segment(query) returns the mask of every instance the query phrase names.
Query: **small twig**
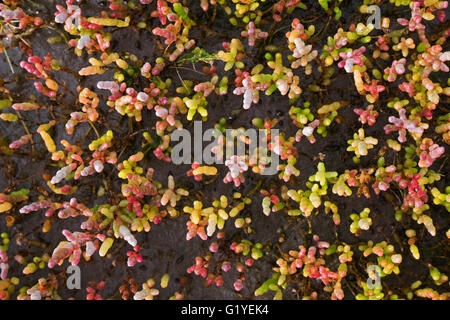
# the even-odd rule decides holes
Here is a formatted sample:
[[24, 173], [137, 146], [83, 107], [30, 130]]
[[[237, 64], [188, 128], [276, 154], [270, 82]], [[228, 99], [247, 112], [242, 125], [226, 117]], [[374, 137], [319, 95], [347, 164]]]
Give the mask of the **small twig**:
[[32, 136], [32, 134], [30, 132], [20, 113], [18, 110], [15, 110], [27, 134], [27, 135], [31, 137], [30, 141], [33, 154], [35, 151], [34, 142]]
[[6, 49], [4, 47], [2, 41], [0, 41], [0, 47], [3, 51], [5, 55], [9, 66], [12, 73], [13, 74], [15, 74], [15, 72], [13, 68], [12, 63], [10, 59]]
[[88, 121], [88, 122], [95, 132], [97, 136], [97, 138], [100, 138], [100, 136], [97, 130], [94, 125], [91, 121]]

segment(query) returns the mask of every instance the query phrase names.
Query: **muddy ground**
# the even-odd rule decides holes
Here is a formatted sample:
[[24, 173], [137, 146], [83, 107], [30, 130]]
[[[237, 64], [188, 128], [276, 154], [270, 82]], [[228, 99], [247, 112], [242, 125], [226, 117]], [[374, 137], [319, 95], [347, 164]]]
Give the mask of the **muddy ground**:
[[[333, 242], [341, 241], [351, 244], [369, 240], [377, 242], [384, 240], [394, 243], [404, 258], [399, 276], [392, 275], [383, 279], [383, 286], [394, 291], [419, 279], [426, 285], [433, 287], [426, 264], [431, 263], [445, 273], [449, 274], [448, 261], [449, 245], [444, 233], [449, 227], [448, 214], [443, 207], [432, 206], [432, 215], [438, 234], [433, 237], [409, 217], [399, 224], [394, 218], [394, 207], [401, 203], [399, 190], [393, 190], [379, 197], [373, 194], [371, 198], [352, 196], [344, 199], [330, 194], [328, 198], [338, 205], [342, 223], [337, 229], [331, 218], [323, 212], [309, 218], [310, 228], [305, 218], [289, 218], [285, 212], [272, 213], [268, 218], [262, 213], [261, 204], [262, 196], [256, 192], [252, 197], [253, 202], [242, 214], [252, 218], [254, 233], [247, 235], [229, 223], [226, 229], [228, 246], [234, 239], [244, 238], [270, 245], [273, 249], [265, 248], [266, 255], [246, 272], [247, 279], [241, 293], [236, 293], [232, 285], [239, 275], [234, 270], [224, 274], [224, 285], [220, 287], [205, 287], [205, 279], [185, 273], [199, 253], [206, 253], [210, 240], [204, 241], [197, 238], [185, 241], [187, 215], [174, 219], [165, 219], [148, 233], [137, 233], [136, 238], [141, 245], [144, 262], [132, 268], [126, 266], [126, 251], [130, 249], [123, 242], [117, 241], [111, 259], [102, 259], [96, 253], [90, 262], [81, 261], [82, 290], [67, 290], [64, 285], [66, 263], [51, 270], [46, 268], [26, 277], [20, 274], [23, 267], [14, 261], [10, 262], [10, 275], [19, 277], [22, 285], [34, 285], [39, 277], [47, 277], [49, 272], [59, 275], [61, 282], [59, 293], [64, 298], [84, 299], [87, 282], [106, 280], [106, 287], [101, 293], [103, 297], [120, 298], [118, 288], [128, 275], [141, 283], [152, 277], [158, 280], [165, 273], [172, 275], [168, 288], [160, 290], [159, 299], [166, 299], [182, 287], [182, 278], [187, 279], [183, 291], [186, 299], [254, 299], [254, 290], [265, 280], [269, 278], [280, 249], [285, 252], [311, 240], [312, 234], [318, 234], [322, 240]], [[318, 138], [317, 143], [312, 145], [305, 140], [297, 144], [299, 155], [296, 167], [301, 171], [300, 177], [292, 179], [287, 185], [291, 188], [301, 188], [316, 168], [319, 153], [325, 154], [324, 162], [328, 170], [342, 172], [346, 169], [369, 166], [376, 163], [378, 150], [385, 144], [379, 144], [357, 166], [353, 163], [351, 155], [346, 151], [347, 141], [360, 126], [352, 108], [368, 105], [354, 89], [351, 76], [338, 69], [329, 87], [322, 87], [321, 93], [311, 93], [306, 90], [294, 105], [299, 106], [309, 100], [314, 110], [321, 105], [337, 101], [349, 101], [351, 106], [340, 109], [340, 120], [332, 125], [327, 138]], [[203, 124], [203, 128], [212, 128], [221, 117], [226, 117], [228, 128], [251, 127], [251, 118], [268, 116], [279, 120], [278, 127], [291, 136], [297, 132], [288, 115], [290, 106], [288, 98], [275, 94], [269, 97], [262, 95], [259, 103], [246, 112], [241, 108], [242, 97], [230, 93], [222, 98], [211, 94], [208, 98], [208, 121]], [[45, 218], [42, 212], [23, 215], [17, 213], [21, 206], [15, 206], [16, 224], [6, 229], [4, 216], [0, 216], [0, 230], [8, 232], [11, 238], [10, 257], [17, 253], [30, 257], [52, 252], [55, 246], [64, 239], [61, 230], [79, 231], [81, 219], [54, 220], [50, 233], [40, 232]], [[23, 188], [31, 189], [31, 200], [36, 201], [40, 188], [49, 191], [41, 177], [44, 172], [54, 174], [56, 169], [39, 137], [35, 136], [36, 153], [31, 153], [29, 145], [11, 156], [0, 154], [0, 191], [11, 191]], [[199, 197], [210, 200], [237, 191], [246, 193], [254, 188], [261, 179], [262, 188], [279, 188], [280, 182], [277, 176], [257, 176], [247, 172], [245, 186], [240, 188], [221, 182], [227, 169], [221, 165], [218, 178], [206, 186], [186, 176], [189, 165], [176, 166], [162, 162], [150, 155], [145, 158], [146, 166], [155, 168], [155, 178], [165, 184], [169, 173], [173, 175], [177, 184], [188, 188], [192, 199]], [[204, 14], [196, 1], [187, 1], [196, 21], [203, 26], [191, 31], [198, 46], [210, 52], [220, 51], [222, 42], [239, 36], [240, 29], [230, 26], [222, 10], [218, 10], [215, 21], [211, 23], [211, 12]], [[329, 20], [316, 1], [302, 1], [309, 7], [306, 11], [297, 9], [290, 18], [298, 17], [304, 25], [314, 24], [318, 32], [328, 25], [324, 35], [334, 35], [338, 27], [348, 27], [351, 22], [365, 21], [366, 17], [356, 11], [356, 1], [345, 1], [340, 5], [344, 15], [339, 22]], [[127, 29], [113, 31], [112, 51], [134, 53], [141, 59], [152, 62], [163, 53], [149, 31]], [[66, 68], [76, 71], [88, 65], [86, 53], [78, 58], [64, 43], [51, 45], [45, 39], [58, 35], [53, 29], [42, 29], [26, 39], [31, 42], [34, 54], [42, 57], [49, 52]], [[91, 131], [84, 137], [90, 125], [80, 123], [71, 137], [65, 133], [64, 126], [68, 114], [74, 110], [75, 97], [68, 92], [56, 101], [45, 100], [46, 105], [54, 105], [54, 115], [58, 120], [54, 137], [55, 141], [66, 139], [71, 142], [80, 141], [85, 146], [97, 136]], [[18, 47], [8, 49], [16, 74], [12, 75], [4, 55], [0, 56], [0, 75], [18, 100], [26, 100], [30, 94], [37, 94], [18, 63], [27, 57]], [[123, 146], [127, 146], [119, 161], [138, 151], [141, 141], [140, 134], [128, 139], [129, 129], [128, 120], [119, 116], [102, 102], [100, 123], [95, 125], [102, 135], [110, 127]], [[94, 194], [103, 179], [110, 180], [116, 193], [120, 194], [120, 180], [111, 178], [118, 172], [110, 167], [94, 179], [80, 179], [75, 196], [88, 207], [108, 202], [108, 195], [99, 198]], [[372, 209], [374, 224], [358, 238], [349, 232], [349, 214], [360, 211], [365, 207]], [[78, 84], [104, 94], [94, 84], [99, 80], [109, 80], [110, 73], [78, 79], [68, 72], [58, 72], [56, 76], [65, 81], [69, 91], [75, 92]], [[301, 279], [288, 287], [283, 296], [287, 299], [295, 299], [319, 288], [319, 298], [329, 298], [322, 292], [319, 280], [305, 281]], [[28, 10], [48, 19], [52, 17], [57, 1], [24, 1]], [[421, 259], [418, 263], [410, 256], [404, 232], [410, 226], [418, 230]], [[377, 138], [382, 142], [386, 139], [382, 128], [393, 113], [389, 110], [380, 114], [376, 125], [366, 128], [366, 134]], [[0, 122], [1, 138], [12, 141], [24, 134], [23, 125]], [[272, 26], [273, 44], [285, 44], [285, 32], [290, 28], [291, 18]], [[356, 268], [344, 281], [345, 296], [351, 299], [357, 277], [365, 275], [363, 268], [354, 262]], [[24, 114], [30, 127], [49, 121], [52, 115], [44, 111]], [[382, 14], [392, 19], [410, 14], [405, 7], [395, 8], [388, 3], [382, 5]], [[432, 167], [444, 174], [437, 185], [442, 191], [448, 183], [448, 166], [443, 157]], [[107, 1], [85, 1], [82, 6], [84, 15], [95, 15], [100, 8], [104, 9]], [[250, 56], [245, 62], [250, 67], [263, 60], [264, 50], [248, 48], [247, 43], [243, 41]], [[156, 118], [153, 112], [144, 112], [143, 121], [134, 125], [133, 131], [154, 127]], [[183, 79], [201, 82], [208, 79], [192, 71], [193, 65], [186, 65], [184, 69], [180, 69]], [[321, 75], [316, 70], [311, 77], [300, 76], [303, 89], [313, 82], [321, 86]], [[177, 88], [181, 82], [174, 67], [163, 72], [163, 78], [171, 76]], [[24, 235], [28, 240], [36, 241], [44, 246], [27, 245], [17, 246], [16, 239]], [[214, 259], [218, 261], [227, 258], [230, 250], [221, 250], [222, 254], [216, 254]], [[394, 90], [382, 96], [377, 107], [396, 94]], [[448, 98], [442, 111], [437, 111], [436, 117], [448, 112]], [[325, 39], [325, 36], [313, 45], [320, 51]], [[338, 261], [330, 259], [329, 267], [334, 270], [338, 267]], [[52, 195], [54, 201], [65, 201], [68, 197]], [[441, 30], [442, 25], [430, 26], [430, 32]], [[388, 152], [385, 159], [392, 161], [394, 154]], [[216, 62], [217, 70], [223, 70], [223, 63]], [[280, 236], [285, 236], [285, 243], [277, 243]], [[265, 294], [261, 299], [271, 299], [273, 294]], [[117, 267], [111, 265], [113, 259], [117, 260]], [[356, 249], [355, 262], [360, 259]], [[186, 129], [192, 126], [184, 120]], [[152, 19], [154, 27], [160, 23]], [[54, 25], [58, 30], [62, 30], [61, 25]], [[267, 0], [264, 9], [271, 4]]]

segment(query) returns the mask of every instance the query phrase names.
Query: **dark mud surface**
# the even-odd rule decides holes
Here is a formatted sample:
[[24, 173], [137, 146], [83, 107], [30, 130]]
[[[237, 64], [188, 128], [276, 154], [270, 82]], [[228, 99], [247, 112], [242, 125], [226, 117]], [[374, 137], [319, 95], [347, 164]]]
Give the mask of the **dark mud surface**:
[[[22, 285], [34, 285], [37, 279], [55, 272], [61, 281], [59, 292], [63, 298], [85, 299], [87, 282], [106, 280], [106, 287], [101, 293], [103, 297], [120, 298], [118, 288], [127, 277], [132, 277], [140, 284], [152, 277], [158, 280], [166, 272], [171, 276], [168, 288], [160, 290], [159, 299], [167, 299], [176, 291], [182, 291], [187, 299], [254, 299], [254, 290], [270, 276], [280, 249], [285, 252], [302, 244], [312, 244], [312, 234], [318, 234], [322, 240], [333, 242], [341, 241], [351, 244], [372, 240], [376, 242], [387, 240], [395, 245], [398, 252], [403, 253], [400, 276], [392, 275], [383, 279], [383, 286], [394, 291], [397, 286], [402, 287], [420, 278], [426, 286], [433, 286], [426, 263], [431, 263], [445, 273], [449, 274], [448, 262], [449, 244], [444, 232], [449, 228], [448, 214], [443, 207], [432, 206], [431, 213], [438, 234], [433, 237], [408, 216], [400, 224], [394, 220], [394, 207], [401, 204], [398, 190], [376, 196], [373, 192], [370, 199], [355, 194], [347, 199], [330, 194], [326, 197], [338, 205], [342, 223], [337, 229], [330, 216], [322, 212], [309, 218], [292, 218], [283, 212], [273, 213], [268, 217], [263, 214], [261, 207], [262, 196], [257, 192], [252, 196], [253, 203], [243, 211], [243, 216], [251, 217], [254, 233], [246, 235], [230, 223], [226, 229], [228, 248], [232, 240], [243, 238], [271, 245], [272, 249], [265, 249], [266, 255], [246, 271], [246, 279], [242, 293], [236, 293], [232, 285], [239, 275], [233, 270], [223, 274], [225, 284], [221, 287], [206, 287], [204, 278], [186, 274], [186, 269], [194, 263], [194, 258], [207, 252], [211, 240], [203, 241], [198, 238], [185, 241], [187, 215], [174, 219], [166, 218], [147, 233], [137, 233], [136, 237], [142, 248], [143, 262], [132, 268], [126, 267], [126, 242], [117, 240], [111, 252], [112, 258], [100, 258], [96, 253], [89, 262], [81, 261], [82, 290], [67, 290], [64, 285], [65, 270], [68, 262], [51, 270], [47, 268], [25, 277], [20, 273], [23, 267], [14, 261], [10, 261], [10, 275], [19, 277]], [[376, 164], [380, 144], [358, 165], [353, 164], [351, 153], [346, 152], [347, 142], [360, 126], [352, 109], [368, 104], [354, 90], [351, 76], [338, 69], [330, 85], [315, 95], [306, 91], [294, 105], [299, 106], [310, 100], [313, 110], [321, 105], [335, 101], [350, 101], [350, 106], [339, 110], [339, 121], [332, 124], [327, 138], [318, 138], [317, 143], [312, 145], [306, 140], [296, 144], [299, 154], [296, 166], [301, 172], [300, 178], [292, 178], [287, 186], [297, 189], [304, 187], [308, 177], [315, 172], [320, 152], [327, 169], [341, 173], [346, 170]], [[290, 106], [288, 99], [277, 94], [270, 96], [261, 95], [260, 102], [246, 111], [242, 109], [242, 97], [229, 94], [223, 97], [212, 95], [208, 97], [208, 121], [203, 124], [203, 128], [212, 128], [221, 117], [226, 117], [228, 128], [251, 127], [251, 118], [268, 116], [279, 120], [278, 127], [291, 137], [297, 130], [290, 120], [288, 113]], [[30, 188], [30, 201], [35, 201], [43, 189], [50, 193], [41, 176], [45, 173], [55, 174], [56, 170], [39, 136], [34, 136], [36, 152], [32, 155], [29, 146], [11, 156], [0, 154], [0, 191], [6, 192], [24, 188]], [[64, 239], [61, 230], [79, 231], [81, 219], [54, 219], [51, 231], [47, 233], [40, 232], [45, 218], [42, 212], [22, 215], [17, 212], [21, 208], [16, 206], [16, 222], [12, 228], [6, 228], [4, 217], [0, 216], [0, 231], [7, 230], [11, 238], [9, 256], [19, 253], [30, 257], [52, 252], [55, 246]], [[175, 166], [158, 160], [151, 154], [145, 158], [144, 168], [155, 167], [155, 178], [165, 185], [169, 173], [173, 175], [177, 184], [188, 188], [191, 200], [197, 198], [211, 200], [238, 190], [245, 194], [254, 188], [260, 180], [264, 189], [279, 188], [281, 184], [277, 176], [257, 176], [247, 172], [245, 186], [238, 189], [222, 182], [227, 167], [220, 165], [218, 178], [206, 186], [186, 176], [189, 165]], [[64, 80], [68, 90], [57, 102], [48, 100], [44, 103], [54, 106], [52, 115], [47, 111], [29, 112], [24, 116], [30, 125], [47, 122], [54, 116], [59, 120], [54, 135], [55, 142], [65, 138], [72, 143], [79, 141], [85, 146], [96, 137], [92, 130], [84, 137], [89, 128], [88, 124], [79, 124], [71, 137], [65, 133], [64, 125], [69, 113], [80, 108], [73, 103], [77, 85], [87, 87], [101, 95], [95, 84], [99, 80], [111, 79], [108, 73], [79, 79], [67, 72], [57, 72], [58, 80]], [[222, 42], [239, 36], [240, 29], [231, 27], [222, 11], [218, 10], [215, 22], [211, 23], [211, 15], [202, 12], [197, 1], [188, 1], [195, 20], [203, 26], [192, 31], [198, 46], [210, 52], [220, 51]], [[145, 61], [152, 61], [163, 53], [155, 38], [149, 31], [127, 29], [113, 32], [112, 51], [133, 53]], [[44, 29], [34, 33], [28, 39], [32, 45], [34, 54], [42, 57], [49, 52], [66, 68], [76, 71], [88, 65], [86, 52], [79, 58], [63, 44], [48, 45], [46, 38], [58, 35], [54, 30]], [[112, 127], [115, 135], [126, 149], [120, 157], [119, 162], [137, 151], [141, 143], [141, 134], [129, 139], [128, 119], [120, 117], [102, 102], [99, 107], [100, 119], [97, 129], [102, 134]], [[19, 101], [37, 93], [18, 63], [27, 56], [17, 48], [8, 49], [16, 74], [12, 76], [4, 55], [0, 59], [0, 77], [10, 82], [7, 86]], [[80, 179], [75, 196], [88, 207], [109, 202], [109, 195], [98, 198], [95, 194], [103, 179], [110, 179], [115, 193], [120, 194], [120, 181], [111, 179], [118, 171], [110, 167], [94, 179]], [[319, 32], [327, 24], [328, 18], [315, 1], [304, 1], [309, 10], [296, 10], [290, 17], [298, 17], [306, 25], [313, 24]], [[368, 206], [373, 213], [373, 226], [358, 238], [349, 232], [350, 214], [359, 211]], [[327, 28], [326, 35], [333, 35], [339, 26], [346, 27], [352, 22], [364, 21], [365, 16], [359, 15], [355, 1], [344, 1], [341, 7], [344, 17], [337, 23], [332, 19]], [[300, 280], [284, 291], [284, 299], [295, 299], [322, 287], [319, 280]], [[414, 261], [409, 253], [404, 232], [409, 226], [417, 230], [422, 258], [420, 262]], [[25, 8], [46, 18], [52, 17], [57, 1], [26, 1]], [[0, 121], [1, 138], [13, 141], [25, 133], [19, 122], [12, 124]], [[366, 128], [366, 134], [384, 140], [383, 126], [391, 114], [381, 113], [375, 126]], [[273, 44], [282, 44], [292, 19], [274, 25]], [[447, 162], [442, 157], [433, 167], [444, 175], [437, 185], [442, 191], [449, 183]], [[191, 70], [196, 66], [187, 65], [179, 69], [182, 79], [200, 82], [208, 79]], [[133, 124], [133, 130], [141, 130], [154, 127], [156, 118], [153, 112], [143, 112], [143, 122]], [[95, 14], [107, 1], [85, 1], [82, 6], [84, 15]], [[257, 48], [249, 49], [245, 41], [247, 53], [252, 56], [246, 63], [256, 63], [263, 60], [264, 51]], [[302, 88], [314, 82], [320, 85], [320, 73], [316, 72], [311, 76], [301, 75]], [[405, 14], [405, 9], [394, 8], [387, 4], [382, 8], [391, 19]], [[213, 262], [226, 259], [230, 254], [230, 250], [221, 250], [222, 254], [215, 254], [210, 271], [219, 270], [220, 265]], [[163, 78], [171, 77], [175, 84], [172, 89], [181, 85], [175, 67], [164, 71]], [[344, 280], [343, 288], [350, 299], [351, 282], [356, 282], [356, 276], [352, 275]], [[16, 240], [24, 236], [34, 243], [17, 247]], [[340, 263], [330, 259], [329, 267], [334, 270]], [[54, 201], [65, 201], [68, 197], [52, 195]], [[353, 274], [365, 277], [363, 266]], [[320, 51], [325, 37], [313, 46]], [[396, 155], [388, 152], [385, 156], [388, 161]], [[320, 298], [328, 298], [322, 290], [318, 290]], [[220, 74], [224, 63], [216, 62]], [[272, 299], [272, 293], [257, 298]], [[360, 253], [356, 249], [354, 261], [358, 261]], [[279, 237], [284, 235], [285, 241], [279, 245]], [[192, 126], [184, 120], [185, 129]], [[396, 94], [391, 91], [384, 99]], [[446, 113], [438, 111], [436, 117]], [[62, 30], [61, 26], [53, 25], [57, 29]], [[114, 259], [117, 267], [111, 266]]]

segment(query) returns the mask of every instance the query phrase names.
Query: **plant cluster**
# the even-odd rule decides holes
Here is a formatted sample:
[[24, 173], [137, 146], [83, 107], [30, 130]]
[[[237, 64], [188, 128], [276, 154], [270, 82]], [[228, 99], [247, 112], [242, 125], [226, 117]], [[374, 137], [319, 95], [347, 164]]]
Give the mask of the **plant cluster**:
[[[109, 0], [95, 12], [84, 0], [65, 0], [50, 9], [51, 17], [34, 9], [38, 4], [7, 0], [0, 2], [0, 198], [0, 299], [36, 300], [65, 298], [60, 293], [66, 277], [62, 271], [67, 265], [89, 267], [100, 261], [105, 272], [89, 280], [82, 294], [87, 301], [112, 298], [141, 300], [190, 298], [189, 278], [226, 290], [226, 280], [233, 283], [230, 295], [271, 298], [380, 300], [385, 299], [449, 299], [448, 260], [450, 189], [448, 182], [448, 146], [450, 142], [450, 113], [447, 106], [450, 95], [447, 0], [341, 1], [202, 0], [197, 2], [174, 0]], [[182, 128], [193, 133], [196, 119], [214, 128], [219, 144], [210, 150], [221, 162], [205, 164], [191, 161], [188, 166], [174, 165], [171, 155], [177, 141], [173, 133]], [[247, 123], [267, 135], [250, 154], [226, 157], [220, 147], [233, 147], [234, 138], [240, 139]], [[117, 293], [108, 292], [110, 268], [126, 268], [127, 277], [117, 285]], [[143, 284], [134, 280], [156, 250], [159, 255], [155, 270], [146, 272]], [[382, 13], [392, 12], [396, 19], [382, 16], [376, 24], [369, 18], [372, 5], [382, 6]], [[281, 160], [273, 176], [264, 175], [271, 161], [268, 156], [255, 160], [264, 151]], [[176, 258], [167, 248], [172, 240], [190, 249]], [[272, 275], [259, 275], [260, 265], [271, 264]], [[184, 274], [173, 276], [171, 267], [182, 263]], [[241, 139], [246, 147], [253, 144], [253, 136]], [[231, 131], [231, 139], [218, 134]], [[392, 283], [395, 274], [403, 281]]]

